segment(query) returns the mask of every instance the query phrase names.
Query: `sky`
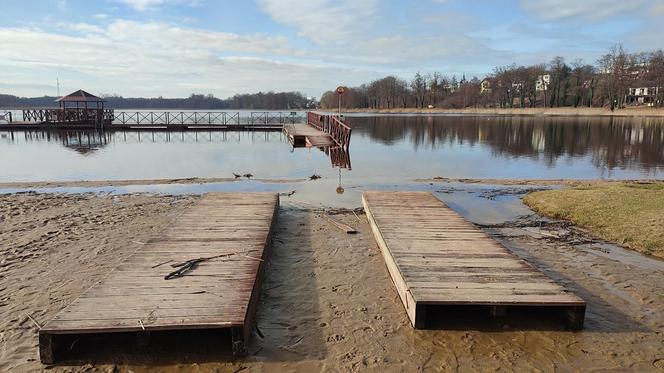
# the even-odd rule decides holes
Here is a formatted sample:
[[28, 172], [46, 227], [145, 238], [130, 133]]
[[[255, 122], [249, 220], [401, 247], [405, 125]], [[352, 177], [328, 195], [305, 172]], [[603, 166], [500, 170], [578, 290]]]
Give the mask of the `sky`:
[[58, 79], [62, 95], [81, 88], [96, 94], [116, 94], [128, 97], [186, 97], [193, 93], [211, 94], [223, 98], [236, 94], [263, 91], [297, 91], [316, 97], [340, 85], [356, 86], [390, 74], [409, 79], [417, 72], [427, 73], [437, 71], [447, 75], [484, 77], [497, 66], [515, 63], [524, 65], [549, 61], [558, 54], [570, 62], [579, 59], [592, 64], [615, 43], [622, 43], [629, 52], [664, 49], [664, 0], [348, 0], [0, 0], [0, 93], [28, 96], [56, 95]]

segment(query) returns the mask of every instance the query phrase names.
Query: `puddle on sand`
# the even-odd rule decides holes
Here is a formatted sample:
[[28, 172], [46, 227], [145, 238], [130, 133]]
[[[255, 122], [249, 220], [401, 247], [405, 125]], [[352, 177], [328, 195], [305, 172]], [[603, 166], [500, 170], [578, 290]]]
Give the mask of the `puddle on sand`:
[[647, 270], [658, 271], [664, 272], [664, 260], [661, 260], [643, 255], [634, 251], [631, 251], [609, 243], [601, 243], [595, 243], [576, 245], [576, 247], [586, 252], [613, 260], [618, 262]]

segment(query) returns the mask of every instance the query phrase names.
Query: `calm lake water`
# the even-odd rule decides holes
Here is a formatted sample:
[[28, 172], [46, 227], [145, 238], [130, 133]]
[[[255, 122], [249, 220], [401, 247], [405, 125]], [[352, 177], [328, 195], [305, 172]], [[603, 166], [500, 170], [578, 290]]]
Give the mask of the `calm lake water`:
[[232, 177], [232, 173], [251, 173], [257, 178], [282, 179], [305, 178], [315, 173], [335, 182], [339, 177], [338, 163], [352, 168], [340, 171], [345, 185], [407, 183], [415, 179], [439, 176], [453, 178], [531, 178], [544, 179], [563, 178], [586, 179], [609, 178], [620, 179], [643, 178], [664, 178], [664, 118], [614, 118], [455, 116], [438, 115], [368, 116], [347, 116], [347, 121], [353, 128], [350, 151], [346, 157], [331, 156], [318, 149], [293, 149], [281, 132], [116, 132], [100, 134], [88, 132], [11, 132], [0, 130], [0, 182], [172, 178], [201, 177]]

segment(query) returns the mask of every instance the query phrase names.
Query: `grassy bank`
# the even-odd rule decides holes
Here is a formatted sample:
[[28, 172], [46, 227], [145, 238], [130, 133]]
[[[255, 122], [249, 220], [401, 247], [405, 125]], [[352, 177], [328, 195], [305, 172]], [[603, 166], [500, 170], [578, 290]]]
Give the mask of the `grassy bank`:
[[[444, 109], [440, 108], [427, 109], [407, 108], [379, 109], [342, 109], [342, 112], [349, 113], [360, 112], [364, 113], [403, 114], [461, 114], [470, 115], [474, 114], [483, 115], [528, 115], [551, 116], [609, 116], [664, 117], [664, 109], [660, 108], [651, 108], [645, 107], [629, 108], [612, 111], [607, 108], [586, 108], [563, 107], [561, 108], [487, 108]], [[335, 111], [333, 108], [328, 110]]]
[[558, 190], [542, 191], [531, 193], [524, 198], [525, 204], [541, 214], [555, 218], [569, 220], [581, 227], [586, 229], [599, 238], [619, 244], [646, 254], [664, 258], [664, 182], [642, 183], [597, 183], [586, 186], [580, 186]]

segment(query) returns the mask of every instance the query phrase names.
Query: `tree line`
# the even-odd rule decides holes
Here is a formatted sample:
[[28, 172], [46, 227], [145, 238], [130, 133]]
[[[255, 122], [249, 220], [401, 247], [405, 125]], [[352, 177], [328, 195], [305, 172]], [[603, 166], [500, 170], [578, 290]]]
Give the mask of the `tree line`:
[[[514, 64], [494, 68], [493, 72], [483, 79], [449, 76], [436, 72], [422, 74], [418, 72], [410, 81], [393, 76], [388, 76], [360, 86], [347, 88], [342, 98], [342, 107], [349, 108], [387, 109], [400, 108], [450, 108], [454, 109], [472, 107], [529, 108], [540, 107], [608, 107], [612, 109], [633, 105], [664, 107], [664, 52], [660, 50], [649, 52], [629, 53], [620, 45], [615, 45], [594, 64], [586, 64], [581, 60], [567, 61], [562, 57], [556, 57], [549, 62], [526, 66]], [[338, 97], [335, 91], [327, 91], [321, 97], [320, 104], [322, 108], [330, 109], [338, 107]]]
[[[261, 92], [253, 94], [238, 94], [226, 99], [217, 98], [212, 95], [194, 94], [186, 98], [127, 98], [117, 95], [99, 95], [107, 100], [106, 107], [118, 109], [179, 109], [202, 110], [222, 110], [226, 109], [251, 110], [297, 110], [315, 107], [316, 102], [299, 92]], [[29, 98], [0, 94], [0, 108], [11, 108], [34, 107], [49, 108], [59, 106], [55, 101], [57, 97], [46, 96]]]

